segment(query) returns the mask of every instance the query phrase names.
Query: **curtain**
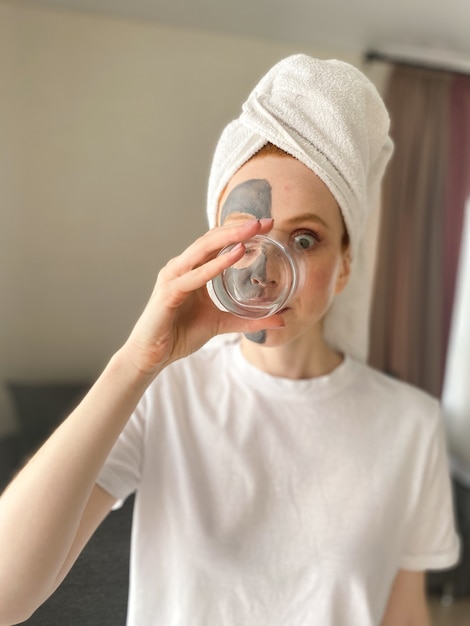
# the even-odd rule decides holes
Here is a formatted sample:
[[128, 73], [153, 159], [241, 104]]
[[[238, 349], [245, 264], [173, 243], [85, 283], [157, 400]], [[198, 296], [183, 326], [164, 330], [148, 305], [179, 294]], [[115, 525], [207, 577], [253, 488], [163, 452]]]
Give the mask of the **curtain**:
[[438, 396], [441, 392], [445, 348], [443, 334], [443, 232], [445, 220], [446, 179], [449, 144], [449, 96], [452, 84], [452, 76], [444, 72], [420, 69], [396, 65], [391, 73], [385, 99], [391, 118], [391, 134], [395, 144], [395, 152], [384, 181], [382, 209], [374, 289], [371, 312], [370, 362], [374, 366], [392, 375], [416, 385]]
[[418, 386], [438, 397], [442, 392], [452, 319], [466, 198], [470, 195], [470, 76], [396, 65], [391, 72], [385, 96], [385, 100], [391, 116], [391, 134], [395, 144], [395, 152], [384, 181], [382, 211], [371, 313], [370, 363], [381, 370]]

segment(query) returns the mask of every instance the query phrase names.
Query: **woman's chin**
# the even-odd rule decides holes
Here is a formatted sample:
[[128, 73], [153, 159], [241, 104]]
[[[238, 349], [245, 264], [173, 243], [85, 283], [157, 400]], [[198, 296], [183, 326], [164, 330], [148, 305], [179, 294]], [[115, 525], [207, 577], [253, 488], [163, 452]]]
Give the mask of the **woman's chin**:
[[257, 344], [264, 347], [274, 347], [284, 345], [287, 341], [285, 329], [281, 328], [282, 329], [272, 329], [262, 330], [257, 332], [251, 333], [246, 333], [245, 336], [249, 341]]

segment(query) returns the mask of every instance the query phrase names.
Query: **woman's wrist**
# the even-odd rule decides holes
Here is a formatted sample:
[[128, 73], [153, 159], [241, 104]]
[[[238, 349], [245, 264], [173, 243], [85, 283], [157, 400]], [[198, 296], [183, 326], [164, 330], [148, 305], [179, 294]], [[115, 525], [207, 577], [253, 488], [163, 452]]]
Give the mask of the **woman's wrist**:
[[108, 367], [120, 377], [123, 382], [130, 388], [134, 388], [138, 391], [145, 391], [146, 388], [159, 373], [164, 369], [165, 365], [160, 363], [156, 363], [150, 358], [148, 354], [128, 340], [111, 358]]

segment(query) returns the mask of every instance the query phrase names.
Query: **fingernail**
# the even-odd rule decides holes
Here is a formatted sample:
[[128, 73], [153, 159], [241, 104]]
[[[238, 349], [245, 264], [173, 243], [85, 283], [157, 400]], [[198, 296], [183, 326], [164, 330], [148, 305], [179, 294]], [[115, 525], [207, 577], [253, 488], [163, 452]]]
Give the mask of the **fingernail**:
[[230, 249], [230, 252], [235, 252], [240, 250], [243, 246], [244, 245], [240, 242], [236, 244]]

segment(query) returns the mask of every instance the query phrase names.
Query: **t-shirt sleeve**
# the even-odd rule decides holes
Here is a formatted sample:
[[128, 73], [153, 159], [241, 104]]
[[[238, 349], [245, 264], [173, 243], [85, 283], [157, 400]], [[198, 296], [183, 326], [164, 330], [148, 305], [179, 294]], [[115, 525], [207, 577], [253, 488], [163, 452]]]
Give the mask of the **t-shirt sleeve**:
[[145, 417], [147, 406], [147, 399], [144, 395], [112, 449], [97, 479], [97, 484], [117, 499], [123, 500], [136, 490], [140, 481], [143, 452], [143, 443], [145, 435]]
[[443, 421], [438, 407], [433, 429], [424, 454], [424, 465], [419, 485], [419, 494], [414, 516], [411, 520], [411, 530], [403, 554], [400, 565], [404, 569], [414, 570], [443, 569], [450, 567], [458, 561], [459, 555], [459, 539], [455, 529], [454, 510], [453, 506], [449, 466]]

